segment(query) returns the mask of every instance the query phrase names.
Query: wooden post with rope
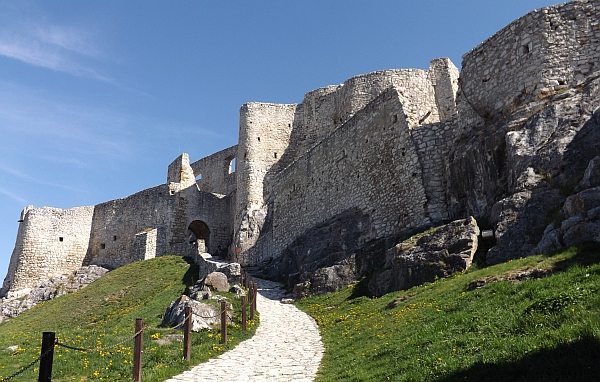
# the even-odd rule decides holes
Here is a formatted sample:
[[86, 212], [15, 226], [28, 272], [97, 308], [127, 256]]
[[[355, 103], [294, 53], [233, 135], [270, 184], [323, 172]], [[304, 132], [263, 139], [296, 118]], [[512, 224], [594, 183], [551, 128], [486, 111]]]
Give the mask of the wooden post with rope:
[[192, 319], [192, 308], [189, 306], [185, 306], [184, 311], [184, 319], [185, 321], [183, 329], [184, 329], [183, 350], [183, 356], [184, 360], [189, 362], [191, 358], [191, 341]]
[[254, 296], [253, 287], [251, 283], [249, 286], [248, 292], [249, 306], [250, 310], [249, 319], [252, 320], [254, 319], [254, 306], [253, 299], [255, 298]]
[[221, 300], [221, 344], [226, 344], [227, 342], [227, 304], [225, 300], [223, 300], [225, 299]]
[[241, 325], [242, 331], [246, 332], [247, 328], [247, 306], [246, 308], [247, 302], [247, 297], [245, 296], [241, 296], [241, 310], [242, 308], [241, 317], [242, 320]]
[[38, 382], [50, 382], [52, 377], [52, 371], [53, 359], [55, 340], [55, 332], [43, 332], [42, 340], [40, 364], [38, 378]]
[[253, 282], [253, 300], [252, 298], [253, 309], [256, 313], [257, 311], [257, 292], [258, 288], [256, 282]]
[[139, 318], [135, 320], [135, 334], [134, 341], [133, 364], [133, 382], [142, 382], [142, 358], [143, 336], [143, 328], [144, 326], [143, 319]]

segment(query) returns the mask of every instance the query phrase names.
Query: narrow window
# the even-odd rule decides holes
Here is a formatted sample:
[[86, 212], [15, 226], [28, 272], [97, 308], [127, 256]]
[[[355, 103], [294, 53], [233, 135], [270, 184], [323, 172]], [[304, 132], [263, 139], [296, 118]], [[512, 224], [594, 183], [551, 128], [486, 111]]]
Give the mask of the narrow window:
[[260, 143], [260, 137], [257, 137], [257, 139]]
[[395, 123], [398, 121], [398, 115], [396, 114], [395, 113], [392, 117], [392, 122]]
[[64, 238], [63, 237], [59, 237], [59, 241], [62, 242], [64, 241]]
[[117, 241], [117, 236], [113, 236], [113, 241]]
[[274, 153], [274, 158], [277, 158], [277, 152]]
[[228, 168], [228, 174], [231, 174], [235, 173], [236, 169], [236, 158], [234, 158], [230, 160]]
[[198, 174], [195, 178], [197, 183], [201, 181], [202, 179], [202, 174]]
[[106, 248], [106, 244], [105, 243], [101, 243], [100, 246], [101, 249], [105, 249]]

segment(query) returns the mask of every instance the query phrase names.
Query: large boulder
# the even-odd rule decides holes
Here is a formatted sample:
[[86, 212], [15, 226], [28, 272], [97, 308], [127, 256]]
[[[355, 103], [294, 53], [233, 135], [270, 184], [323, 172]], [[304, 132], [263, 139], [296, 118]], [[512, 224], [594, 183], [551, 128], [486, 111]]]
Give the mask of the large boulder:
[[199, 274], [199, 280], [206, 278], [210, 273], [217, 272], [225, 274], [229, 283], [233, 284], [241, 282], [241, 267], [239, 263], [231, 262], [227, 262], [217, 257], [213, 257], [210, 253], [200, 253], [194, 260], [198, 266]]
[[293, 289], [293, 294], [295, 298], [299, 298], [317, 294], [321, 294], [336, 291], [342, 288], [352, 282], [356, 279], [356, 263], [353, 255], [335, 265], [318, 269], [310, 275], [308, 280], [296, 284]]
[[[164, 314], [161, 326], [172, 327], [182, 324], [185, 318], [184, 311], [186, 306], [190, 306], [192, 310], [192, 331], [197, 332], [206, 329], [210, 329], [220, 324], [220, 313], [219, 309], [209, 304], [193, 300], [187, 296], [183, 295], [181, 297], [171, 303]], [[228, 305], [228, 318], [231, 319], [231, 305]]]
[[227, 277], [224, 273], [220, 272], [213, 272], [208, 274], [204, 280], [204, 284], [213, 290], [221, 292], [228, 292], [230, 288]]
[[552, 253], [571, 246], [582, 244], [588, 242], [600, 242], [600, 186], [584, 190], [567, 198], [556, 220], [548, 225], [545, 230], [542, 238], [534, 250], [533, 253]]
[[374, 273], [368, 285], [369, 291], [374, 295], [379, 296], [392, 291], [405, 289], [441, 278], [447, 277], [455, 273], [467, 269], [471, 264], [478, 245], [478, 236], [480, 232], [477, 223], [472, 216], [466, 219], [457, 220], [445, 225], [437, 227], [416, 235], [398, 244], [393, 248], [387, 251], [385, 265], [382, 269]]

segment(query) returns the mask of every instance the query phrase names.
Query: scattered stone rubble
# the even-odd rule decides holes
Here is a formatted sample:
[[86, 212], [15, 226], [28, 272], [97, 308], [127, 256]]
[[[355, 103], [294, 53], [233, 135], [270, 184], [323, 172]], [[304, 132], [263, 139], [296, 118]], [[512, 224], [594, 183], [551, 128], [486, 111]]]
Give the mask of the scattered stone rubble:
[[9, 292], [4, 298], [0, 299], [0, 322], [7, 318], [14, 317], [36, 305], [38, 302], [52, 299], [78, 290], [88, 285], [109, 271], [108, 269], [94, 265], [89, 266], [84, 266], [80, 268], [72, 274], [57, 276], [40, 282], [36, 287], [23, 289]]
[[[201, 253], [194, 259], [198, 267], [200, 278], [194, 285], [187, 288], [184, 294], [170, 304], [163, 317], [161, 325], [167, 327], [181, 326], [185, 318], [184, 311], [186, 306], [192, 307], [192, 331], [199, 331], [212, 328], [220, 324], [221, 320], [220, 310], [221, 308], [218, 302], [226, 298], [217, 294], [219, 292], [233, 292], [238, 298], [246, 293], [239, 284], [241, 276], [241, 268], [239, 264], [226, 262], [207, 253]], [[233, 314], [231, 303], [227, 302], [227, 316], [230, 320]]]

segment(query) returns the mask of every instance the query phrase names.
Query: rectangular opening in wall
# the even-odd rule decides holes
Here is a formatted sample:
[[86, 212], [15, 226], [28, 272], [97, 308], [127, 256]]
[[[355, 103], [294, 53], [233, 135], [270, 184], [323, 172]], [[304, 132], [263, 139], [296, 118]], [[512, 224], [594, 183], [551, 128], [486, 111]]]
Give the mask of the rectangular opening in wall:
[[101, 249], [105, 249], [106, 248], [106, 244], [105, 243], [101, 243], [100, 246]]
[[62, 242], [64, 241], [64, 238], [63, 237], [59, 237], [59, 241]]
[[113, 236], [113, 241], [116, 241], [117, 240], [117, 236]]
[[274, 153], [274, 158], [277, 158], [277, 152]]
[[235, 173], [236, 169], [236, 158], [234, 158], [229, 161], [228, 170], [228, 174], [232, 174]]
[[398, 115], [396, 114], [395, 113], [392, 117], [392, 123], [396, 123], [398, 120]]

